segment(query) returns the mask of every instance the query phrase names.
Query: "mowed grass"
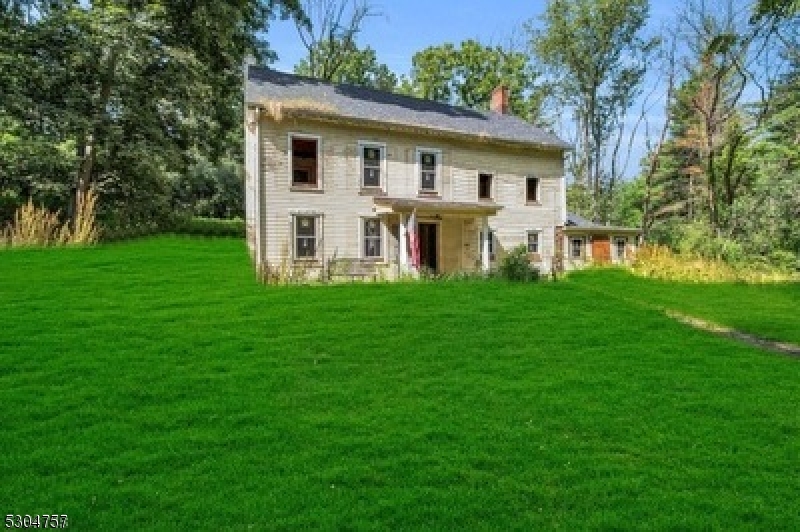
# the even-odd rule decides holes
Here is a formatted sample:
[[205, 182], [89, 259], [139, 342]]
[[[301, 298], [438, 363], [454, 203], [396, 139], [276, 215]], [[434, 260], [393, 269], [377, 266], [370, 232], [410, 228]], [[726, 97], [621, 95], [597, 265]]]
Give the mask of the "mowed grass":
[[242, 241], [164, 237], [93, 249], [0, 252], [0, 480], [0, 505], [5, 514], [67, 513], [75, 530], [266, 530], [536, 530], [541, 529], [800, 530], [800, 360], [770, 354], [676, 324], [657, 310], [604, 296], [575, 281], [533, 285], [480, 282], [275, 288], [256, 285]]
[[800, 283], [747, 284], [743, 283], [684, 283], [645, 279], [619, 269], [598, 269], [572, 273], [569, 279], [585, 288], [610, 297], [681, 312], [731, 327], [769, 339], [790, 342], [800, 345]]

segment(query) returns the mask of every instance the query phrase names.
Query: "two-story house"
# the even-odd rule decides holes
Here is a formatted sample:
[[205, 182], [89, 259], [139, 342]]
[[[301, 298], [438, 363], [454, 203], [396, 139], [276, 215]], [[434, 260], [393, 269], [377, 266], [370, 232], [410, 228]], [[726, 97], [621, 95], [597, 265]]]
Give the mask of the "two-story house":
[[[564, 228], [567, 218], [563, 153], [571, 147], [554, 135], [509, 114], [508, 89], [496, 88], [488, 113], [361, 87], [337, 85], [257, 67], [249, 67], [246, 82], [246, 199], [248, 243], [258, 269], [264, 270], [299, 264], [313, 277], [321, 273], [332, 258], [349, 258], [373, 262], [387, 279], [413, 271], [408, 245], [410, 228], [418, 239], [421, 267], [437, 272], [490, 270], [511, 249], [524, 243], [532, 261], [546, 271], [552, 267], [554, 255], [564, 252], [562, 242], [556, 240], [556, 228]], [[407, 225], [413, 212], [417, 222], [412, 229]]]

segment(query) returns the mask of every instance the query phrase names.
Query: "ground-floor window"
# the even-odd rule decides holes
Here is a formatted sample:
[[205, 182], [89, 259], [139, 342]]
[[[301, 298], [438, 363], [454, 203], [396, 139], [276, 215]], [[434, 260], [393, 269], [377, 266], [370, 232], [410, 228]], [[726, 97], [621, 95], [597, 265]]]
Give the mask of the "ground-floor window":
[[529, 231], [527, 234], [527, 247], [528, 253], [539, 253], [539, 231]]
[[574, 259], [581, 259], [584, 255], [584, 238], [572, 238], [570, 242], [571, 245], [570, 248], [571, 257]]
[[[488, 249], [490, 256], [494, 256], [494, 231], [490, 230], [488, 232]], [[484, 234], [482, 230], [479, 235], [479, 252], [483, 251]]]
[[616, 258], [619, 260], [624, 260], [625, 256], [627, 243], [627, 239], [619, 237], [614, 240], [615, 244]]
[[364, 258], [382, 258], [382, 248], [381, 223], [379, 218], [365, 218], [363, 221], [363, 254]]
[[313, 259], [317, 258], [317, 238], [319, 230], [319, 217], [311, 215], [296, 215], [294, 218], [294, 257], [300, 259]]

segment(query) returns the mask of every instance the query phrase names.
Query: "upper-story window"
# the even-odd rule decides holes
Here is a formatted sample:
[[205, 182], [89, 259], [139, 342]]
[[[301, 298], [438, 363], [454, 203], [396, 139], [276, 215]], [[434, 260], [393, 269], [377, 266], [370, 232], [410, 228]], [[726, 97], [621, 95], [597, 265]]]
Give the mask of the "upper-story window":
[[539, 203], [540, 199], [539, 198], [539, 178], [535, 177], [526, 177], [526, 203]]
[[439, 182], [441, 170], [441, 152], [438, 150], [421, 148], [417, 150], [417, 160], [420, 180], [419, 187], [420, 192], [427, 193], [436, 193], [439, 189]]
[[308, 188], [318, 188], [320, 183], [320, 167], [319, 162], [320, 158], [319, 151], [320, 140], [316, 137], [291, 134], [290, 137], [290, 164], [291, 182], [293, 187]]
[[481, 200], [492, 200], [492, 185], [493, 177], [491, 174], [481, 173], [478, 176], [478, 198]]
[[361, 163], [361, 188], [381, 188], [384, 177], [385, 146], [380, 144], [360, 143], [359, 148]]

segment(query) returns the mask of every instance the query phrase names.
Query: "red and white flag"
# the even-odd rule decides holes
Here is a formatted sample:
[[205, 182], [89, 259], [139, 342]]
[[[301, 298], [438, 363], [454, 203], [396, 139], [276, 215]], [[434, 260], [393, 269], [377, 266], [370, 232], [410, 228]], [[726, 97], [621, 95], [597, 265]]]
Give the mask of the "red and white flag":
[[419, 239], [417, 223], [416, 210], [414, 210], [409, 218], [407, 230], [408, 240], [408, 248], [410, 256], [410, 264], [414, 269], [418, 270], [420, 266], [420, 260]]

